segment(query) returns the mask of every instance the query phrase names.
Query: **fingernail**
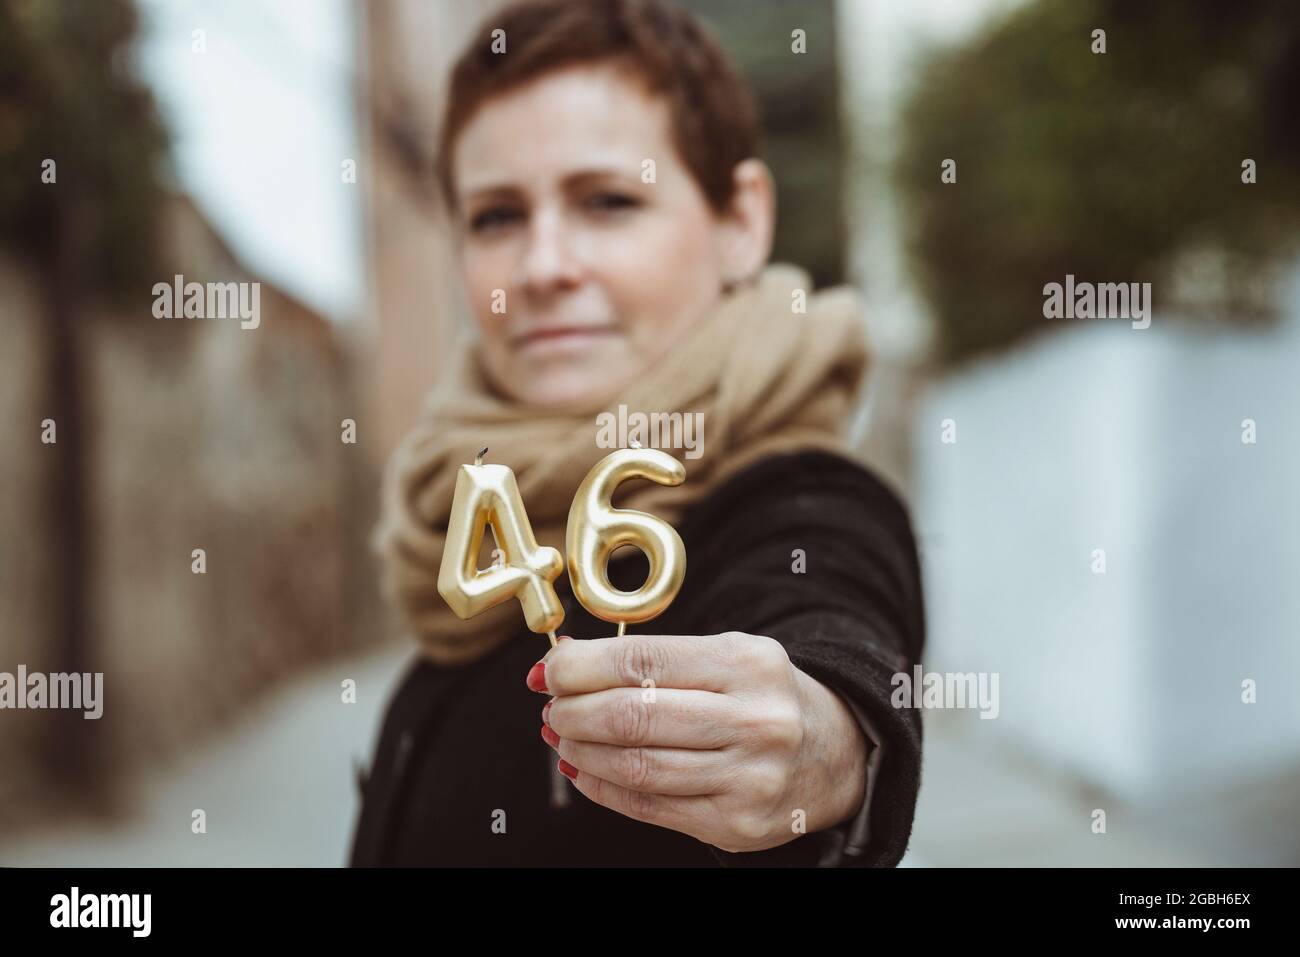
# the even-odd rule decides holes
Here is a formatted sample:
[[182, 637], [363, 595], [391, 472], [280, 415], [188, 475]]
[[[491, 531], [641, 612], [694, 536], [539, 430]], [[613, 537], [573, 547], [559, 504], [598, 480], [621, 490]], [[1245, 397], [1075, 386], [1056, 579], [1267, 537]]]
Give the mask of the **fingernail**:
[[558, 637], [557, 643], [568, 640], [573, 640], [571, 636], [563, 635]]
[[526, 684], [529, 689], [535, 692], [544, 693], [547, 691], [544, 671], [545, 667], [544, 662], [538, 661], [530, 670], [526, 678]]
[[541, 734], [547, 744], [553, 748], [558, 748], [560, 739], [557, 733], [547, 725], [543, 724], [541, 728]]
[[575, 781], [578, 773], [576, 768], [563, 759], [559, 759], [558, 764], [558, 769], [570, 779]]
[[549, 715], [551, 708], [554, 699], [550, 699], [544, 706], [542, 710], [542, 719], [544, 723], [549, 723]]

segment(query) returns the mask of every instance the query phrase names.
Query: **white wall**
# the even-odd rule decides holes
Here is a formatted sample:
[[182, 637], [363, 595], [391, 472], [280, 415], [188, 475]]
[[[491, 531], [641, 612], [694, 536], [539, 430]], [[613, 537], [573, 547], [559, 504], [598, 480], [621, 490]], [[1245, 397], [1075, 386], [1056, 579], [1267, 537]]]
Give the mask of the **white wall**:
[[[1298, 273], [1283, 325], [1263, 334], [1178, 323], [1157, 311], [1149, 329], [1137, 331], [1121, 320], [1060, 320], [1071, 327], [943, 381], [928, 394], [916, 425], [917, 523], [928, 542], [924, 552], [930, 627], [927, 668], [1000, 672], [1001, 717], [973, 723], [979, 733], [1025, 749], [1049, 765], [1076, 772], [1108, 791], [1136, 798], [1223, 786], [1227, 777], [1251, 778], [1300, 764], [1300, 379], [1300, 277]], [[1257, 421], [1257, 445], [1241, 443], [1241, 420]], [[941, 444], [941, 420], [956, 420], [957, 443]], [[1241, 681], [1257, 681], [1258, 703], [1241, 703]], [[1106, 574], [1091, 571], [1094, 548], [1106, 549]]]

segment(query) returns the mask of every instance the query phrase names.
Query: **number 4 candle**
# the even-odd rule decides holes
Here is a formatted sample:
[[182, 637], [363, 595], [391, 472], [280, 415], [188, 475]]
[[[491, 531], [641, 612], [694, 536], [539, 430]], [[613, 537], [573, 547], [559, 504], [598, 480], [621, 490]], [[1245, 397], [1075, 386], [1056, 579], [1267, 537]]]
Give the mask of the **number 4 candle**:
[[[563, 558], [556, 549], [538, 545], [524, 509], [513, 471], [504, 465], [483, 464], [487, 448], [480, 450], [473, 465], [461, 465], [458, 473], [438, 581], [438, 591], [457, 616], [465, 620], [512, 598], [519, 598], [529, 630], [548, 635], [553, 648], [557, 642], [555, 631], [563, 621], [564, 611], [552, 583], [563, 569]], [[477, 567], [485, 531], [490, 524], [504, 560], [485, 570]]]

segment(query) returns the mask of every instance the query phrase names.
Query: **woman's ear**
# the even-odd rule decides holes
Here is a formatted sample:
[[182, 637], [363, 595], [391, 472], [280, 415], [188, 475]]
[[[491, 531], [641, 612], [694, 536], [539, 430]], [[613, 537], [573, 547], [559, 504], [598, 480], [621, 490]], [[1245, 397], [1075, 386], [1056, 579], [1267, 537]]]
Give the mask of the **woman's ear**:
[[767, 263], [772, 248], [775, 222], [775, 188], [773, 176], [765, 163], [758, 158], [747, 158], [736, 165], [733, 171], [735, 189], [731, 205], [721, 217], [721, 259], [724, 279], [729, 286], [755, 277]]

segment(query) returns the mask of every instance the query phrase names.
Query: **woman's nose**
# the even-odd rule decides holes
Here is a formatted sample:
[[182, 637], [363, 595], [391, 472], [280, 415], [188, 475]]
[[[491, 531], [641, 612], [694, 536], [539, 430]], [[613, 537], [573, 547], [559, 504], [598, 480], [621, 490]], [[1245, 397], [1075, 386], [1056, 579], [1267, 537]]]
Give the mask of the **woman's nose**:
[[580, 277], [579, 262], [575, 254], [573, 239], [562, 217], [552, 212], [537, 213], [530, 221], [527, 241], [516, 274], [516, 282], [527, 295], [542, 296], [560, 289], [572, 288]]

